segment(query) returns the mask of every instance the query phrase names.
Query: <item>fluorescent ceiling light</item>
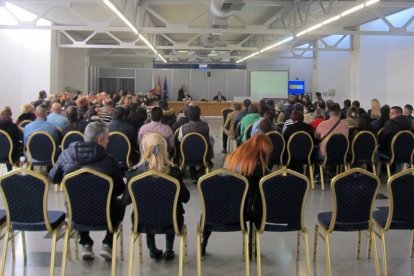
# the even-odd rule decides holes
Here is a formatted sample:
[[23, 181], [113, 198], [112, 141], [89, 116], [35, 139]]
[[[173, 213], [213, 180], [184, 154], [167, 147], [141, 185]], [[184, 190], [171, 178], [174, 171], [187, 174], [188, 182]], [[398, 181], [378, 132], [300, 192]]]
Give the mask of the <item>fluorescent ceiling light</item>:
[[28, 22], [32, 21], [37, 18], [37, 15], [34, 14], [26, 10], [11, 3], [7, 2], [6, 1], [5, 6], [15, 17], [16, 17], [21, 21], [26, 22]]
[[258, 51], [241, 59], [236, 62], [237, 63], [239, 63], [243, 61], [253, 57], [261, 53], [259, 52], [261, 51]]
[[306, 30], [300, 32], [296, 34], [296, 37], [299, 37], [307, 33], [308, 32], [307, 28]]
[[318, 23], [320, 24], [317, 24], [307, 29], [308, 32], [310, 32], [319, 28], [322, 27], [322, 23]]
[[16, 25], [18, 24], [18, 20], [4, 7], [0, 7], [0, 25]]
[[267, 51], [271, 49], [281, 45], [293, 39], [293, 37], [289, 37], [287, 38], [286, 38], [283, 40], [269, 46], [261, 50], [260, 49], [260, 53], [266, 52]]
[[155, 54], [159, 54], [158, 53], [156, 50], [148, 40], [141, 34], [139, 34], [139, 38], [152, 50]]
[[178, 53], [188, 53], [188, 50], [178, 50]]
[[365, 5], [366, 7], [374, 4], [379, 2], [381, 0], [370, 0], [366, 2]]
[[340, 19], [341, 17], [341, 15], [337, 15], [337, 16], [332, 17], [322, 22], [323, 25], [326, 25], [331, 23], [335, 21]]
[[157, 54], [160, 59], [165, 63], [167, 63], [167, 62], [163, 56], [162, 58], [162, 55], [158, 53], [159, 54]]
[[43, 18], [39, 18], [41, 19], [37, 20], [36, 25], [39, 26], [51, 26], [52, 24], [52, 22]]
[[138, 31], [128, 19], [124, 16], [110, 0], [103, 0], [103, 1], [120, 19], [137, 35], [138, 35]]
[[359, 5], [358, 5], [343, 12], [341, 14], [342, 17], [348, 15], [357, 11], [365, 7], [365, 4], [361, 4]]

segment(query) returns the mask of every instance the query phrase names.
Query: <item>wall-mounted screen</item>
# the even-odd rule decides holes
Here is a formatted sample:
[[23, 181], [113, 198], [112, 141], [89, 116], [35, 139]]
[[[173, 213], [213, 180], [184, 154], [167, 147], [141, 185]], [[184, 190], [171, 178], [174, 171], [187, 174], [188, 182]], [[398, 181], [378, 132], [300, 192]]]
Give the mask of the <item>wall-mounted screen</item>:
[[288, 94], [292, 94], [297, 95], [306, 93], [305, 92], [305, 82], [300, 80], [293, 80], [288, 82]]
[[289, 71], [251, 71], [250, 78], [250, 92], [252, 97], [271, 98], [287, 98], [288, 94], [288, 87]]

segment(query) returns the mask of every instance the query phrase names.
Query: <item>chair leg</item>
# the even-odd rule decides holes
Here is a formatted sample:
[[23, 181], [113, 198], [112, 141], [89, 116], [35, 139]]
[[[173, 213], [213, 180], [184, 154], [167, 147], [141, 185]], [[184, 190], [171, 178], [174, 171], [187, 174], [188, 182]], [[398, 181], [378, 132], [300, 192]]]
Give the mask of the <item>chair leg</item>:
[[111, 276], [115, 276], [116, 274], [116, 264], [117, 242], [119, 230], [114, 233], [113, 234], [112, 254], [111, 274]]
[[387, 276], [387, 264], [386, 251], [386, 247], [385, 234], [383, 229], [380, 229], [380, 236], [382, 249], [383, 267], [383, 272], [384, 276]]
[[15, 250], [15, 246], [14, 231], [11, 231], [10, 237], [11, 237], [12, 254], [12, 259], [14, 262], [16, 257]]
[[50, 261], [50, 276], [53, 276], [54, 274], [55, 265], [56, 251], [57, 236], [59, 229], [53, 231], [52, 241], [52, 245]]
[[320, 171], [320, 175], [322, 190], [325, 190], [324, 176], [323, 173], [323, 166], [320, 165], [319, 167]]
[[201, 276], [201, 235], [199, 227], [201, 226], [197, 225], [196, 241], [197, 245], [197, 276]]
[[316, 260], [317, 251], [317, 247], [318, 231], [318, 224], [316, 224], [315, 227], [314, 243], [313, 258], [313, 262], [317, 261]]
[[185, 245], [185, 263], [188, 263], [188, 235], [186, 230], [185, 235], [185, 241], [184, 239]]
[[134, 247], [136, 236], [136, 234], [135, 233], [131, 233], [130, 238], [130, 244], [129, 261], [128, 276], [132, 276], [133, 275], [134, 265], [133, 267], [134, 261]]
[[261, 252], [260, 239], [260, 235], [259, 231], [257, 231], [255, 232], [256, 244], [256, 250], [257, 258], [256, 256], [257, 270], [257, 276], [261, 276]]
[[357, 236], [357, 243], [356, 258], [358, 260], [360, 259], [360, 255], [361, 241], [361, 231], [358, 231]]
[[180, 241], [179, 264], [178, 276], [183, 276], [184, 264], [184, 247], [185, 233], [183, 233], [180, 238]]
[[0, 275], [4, 275], [6, 262], [7, 254], [8, 243], [10, 236], [11, 232], [7, 230], [6, 231], [4, 239], [4, 242], [2, 255], [1, 264], [1, 268]]
[[297, 249], [296, 256], [296, 260], [299, 261], [300, 247], [300, 239], [301, 239], [300, 235], [300, 231], [297, 231]]
[[70, 230], [69, 229], [65, 229], [64, 243], [63, 248], [62, 264], [61, 269], [61, 276], [63, 276], [65, 275], [65, 271], [67, 259], [68, 249], [69, 238], [69, 234]]
[[325, 233], [325, 245], [326, 257], [327, 275], [330, 276], [332, 275], [331, 266], [330, 248], [329, 235], [328, 233]]
[[244, 233], [243, 232], [242, 241], [242, 260], [243, 262], [246, 261], [245, 254], [245, 245], [246, 241], [244, 237]]
[[245, 259], [246, 275], [246, 276], [250, 276], [250, 268], [249, 251], [249, 245], [248, 234], [247, 232], [243, 234], [244, 236]]
[[124, 261], [124, 238], [123, 225], [120, 225], [119, 239], [120, 241], [120, 260], [123, 261]]
[[308, 237], [307, 230], [305, 227], [302, 232], [304, 238], [305, 246], [305, 250], [306, 264], [307, 268], [308, 276], [311, 276], [310, 260], [309, 249], [309, 241]]
[[411, 231], [412, 235], [412, 239], [411, 252], [411, 258], [414, 258], [414, 231], [413, 230]]
[[[374, 260], [376, 276], [380, 276], [379, 265], [378, 257], [377, 248], [375, 237], [374, 231], [372, 229], [370, 232], [370, 240], [372, 241], [374, 248]], [[387, 275], [385, 271], [384, 274], [385, 275]]]
[[314, 171], [313, 171], [314, 169], [312, 165], [310, 163], [309, 166], [309, 172], [311, 185], [312, 189], [315, 189], [314, 178]]
[[[75, 247], [74, 245], [75, 249], [75, 256], [76, 260], [79, 260], [79, 232], [77, 231], [75, 231]], [[70, 249], [70, 246], [69, 247]]]
[[22, 243], [22, 247], [24, 259], [24, 263], [28, 262], [27, 261], [27, 254], [26, 245], [25, 232], [23, 231], [19, 232], [21, 233]]
[[253, 229], [251, 237], [251, 242], [252, 240], [251, 246], [252, 254], [251, 252], [252, 260], [253, 261], [257, 260], [256, 259], [256, 236], [255, 234], [256, 230], [254, 225], [253, 228]]
[[[371, 257], [372, 240], [372, 238], [370, 236], [369, 236], [367, 248], [367, 259], [370, 259]], [[374, 237], [375, 239], [375, 236]]]

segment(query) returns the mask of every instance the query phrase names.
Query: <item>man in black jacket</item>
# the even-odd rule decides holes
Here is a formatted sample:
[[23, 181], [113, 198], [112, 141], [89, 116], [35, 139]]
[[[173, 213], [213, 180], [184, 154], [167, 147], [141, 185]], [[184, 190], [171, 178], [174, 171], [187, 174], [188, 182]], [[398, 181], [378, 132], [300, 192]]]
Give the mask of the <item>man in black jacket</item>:
[[[10, 137], [12, 141], [13, 150], [12, 153], [12, 159], [13, 163], [17, 162], [19, 158], [19, 153], [21, 150], [22, 145], [21, 142], [23, 138], [22, 133], [17, 126], [13, 123], [12, 118], [12, 112], [10, 108], [11, 107], [5, 106], [7, 107], [4, 107], [0, 114], [0, 130], [2, 130], [6, 132]], [[9, 172], [12, 168], [12, 164], [6, 163]]]
[[[125, 185], [122, 174], [115, 159], [107, 154], [106, 147], [109, 141], [109, 131], [105, 124], [98, 122], [92, 122], [86, 127], [84, 135], [84, 142], [76, 142], [71, 144], [60, 156], [57, 162], [49, 174], [49, 178], [52, 183], [60, 183], [65, 175], [77, 170], [83, 167], [87, 167], [98, 171], [112, 177], [114, 186], [112, 194], [111, 209], [111, 220], [113, 225], [118, 225], [122, 220], [125, 212], [125, 208], [121, 200], [116, 198], [124, 193]], [[82, 256], [84, 260], [90, 260], [94, 258], [92, 249], [93, 241], [90, 237], [88, 232], [80, 232], [80, 243], [83, 248]], [[112, 256], [112, 241], [113, 235], [107, 231], [100, 254], [106, 260], [110, 260]]]
[[393, 106], [390, 111], [390, 120], [387, 121], [384, 126], [383, 129], [378, 138], [379, 142], [379, 151], [389, 156], [391, 152], [391, 143], [394, 136], [396, 134], [400, 131], [407, 130], [412, 131], [412, 128], [410, 119], [403, 115], [403, 111], [401, 107], [397, 106]]

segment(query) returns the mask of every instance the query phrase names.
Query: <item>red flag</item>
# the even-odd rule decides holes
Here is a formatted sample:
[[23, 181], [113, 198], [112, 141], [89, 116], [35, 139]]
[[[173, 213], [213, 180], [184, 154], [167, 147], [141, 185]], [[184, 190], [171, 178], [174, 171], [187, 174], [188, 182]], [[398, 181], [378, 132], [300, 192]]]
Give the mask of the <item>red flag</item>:
[[161, 95], [161, 91], [162, 91], [161, 85], [160, 76], [158, 76], [158, 80], [156, 89], [156, 93], [159, 95]]
[[152, 96], [153, 95], [155, 95], [156, 91], [155, 84], [154, 75], [154, 71], [152, 74], [151, 89]]

